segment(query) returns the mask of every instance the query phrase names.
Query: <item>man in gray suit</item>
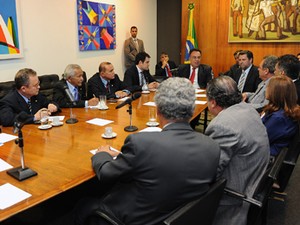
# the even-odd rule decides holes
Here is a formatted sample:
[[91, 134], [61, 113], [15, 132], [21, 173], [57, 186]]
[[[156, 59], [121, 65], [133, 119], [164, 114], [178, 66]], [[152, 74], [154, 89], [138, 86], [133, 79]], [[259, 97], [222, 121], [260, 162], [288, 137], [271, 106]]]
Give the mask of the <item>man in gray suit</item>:
[[[269, 162], [269, 142], [266, 130], [256, 110], [249, 104], [242, 102], [242, 95], [238, 90], [236, 82], [231, 78], [227, 76], [221, 76], [209, 82], [207, 90], [208, 106], [211, 113], [216, 117], [212, 120], [207, 128], [205, 133], [219, 143], [221, 150], [220, 160], [218, 168], [217, 176], [227, 178], [227, 187], [242, 193], [244, 193], [248, 196], [252, 196], [257, 185]], [[246, 225], [247, 217], [247, 213], [249, 208], [248, 204], [228, 196], [224, 195], [220, 203], [215, 219], [214, 225], [230, 225], [235, 224], [242, 225]]]
[[124, 49], [125, 61], [125, 65], [126, 69], [130, 68], [133, 65], [135, 65], [135, 59], [136, 55], [140, 52], [145, 52], [144, 44], [142, 40], [137, 38], [138, 29], [134, 26], [132, 26], [130, 30], [131, 37], [126, 40], [125, 39]]
[[[155, 101], [157, 108], [157, 114], [162, 128], [162, 132], [143, 132], [129, 135], [126, 139], [120, 153], [110, 150], [109, 146], [101, 146], [92, 158], [92, 166], [101, 184], [114, 183], [113, 188], [103, 197], [99, 199], [93, 199], [85, 204], [80, 204], [81, 211], [76, 209], [74, 213], [77, 218], [77, 224], [82, 224], [86, 217], [97, 208], [102, 210], [124, 224], [137, 225], [147, 225], [160, 223], [176, 209], [185, 203], [205, 193], [209, 188], [209, 184], [214, 181], [219, 160], [220, 149], [217, 143], [209, 137], [194, 131], [189, 125], [189, 121], [193, 114], [195, 103], [195, 92], [190, 81], [184, 78], [177, 77], [163, 81], [156, 92]], [[116, 160], [112, 158], [117, 156]]]
[[262, 81], [258, 86], [257, 90], [254, 92], [245, 92], [242, 94], [243, 98], [244, 101], [251, 104], [258, 112], [261, 112], [264, 106], [268, 104], [268, 101], [265, 96], [266, 88], [269, 82], [270, 78], [274, 75], [275, 67], [276, 64], [278, 60], [279, 59], [275, 56], [269, 55], [271, 56], [266, 56], [261, 62], [258, 68], [259, 74], [259, 76]]

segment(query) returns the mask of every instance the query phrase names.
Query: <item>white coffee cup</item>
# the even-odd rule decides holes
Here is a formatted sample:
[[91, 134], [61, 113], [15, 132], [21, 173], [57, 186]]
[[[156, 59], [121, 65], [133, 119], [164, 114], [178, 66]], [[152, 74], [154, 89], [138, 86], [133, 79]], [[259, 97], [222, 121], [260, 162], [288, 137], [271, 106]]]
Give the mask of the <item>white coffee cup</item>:
[[113, 132], [112, 127], [105, 127], [105, 131], [104, 135], [107, 137], [112, 137], [113, 136]]
[[52, 123], [55, 125], [58, 125], [60, 122], [59, 117], [53, 117]]

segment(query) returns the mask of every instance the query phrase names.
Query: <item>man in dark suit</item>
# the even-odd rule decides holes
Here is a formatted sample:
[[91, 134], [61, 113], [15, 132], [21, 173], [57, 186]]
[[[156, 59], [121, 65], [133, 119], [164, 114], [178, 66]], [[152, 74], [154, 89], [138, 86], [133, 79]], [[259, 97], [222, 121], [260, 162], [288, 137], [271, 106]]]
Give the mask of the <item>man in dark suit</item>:
[[232, 77], [237, 75], [235, 74], [237, 74], [240, 67], [239, 62], [239, 53], [243, 50], [238, 50], [236, 51], [235, 51], [233, 55], [236, 62], [235, 64], [231, 66], [229, 70], [223, 73], [220, 74], [222, 75], [226, 75]]
[[99, 66], [99, 72], [98, 72], [91, 77], [88, 81], [88, 97], [104, 95], [108, 96], [107, 97], [107, 99], [122, 98], [128, 96], [130, 93], [130, 91], [125, 84], [119, 79], [118, 75], [115, 74], [113, 65], [109, 62], [102, 62]]
[[37, 74], [34, 70], [27, 68], [19, 70], [15, 76], [15, 81], [16, 89], [11, 91], [4, 97], [0, 101], [0, 121], [3, 126], [12, 126], [16, 117], [19, 113], [24, 112], [28, 114], [28, 118], [26, 123], [32, 123], [41, 119], [40, 114], [41, 110], [48, 110], [49, 115], [58, 111], [59, 109], [58, 105], [54, 102], [50, 102], [46, 97], [39, 93], [40, 86], [39, 85], [39, 80]]
[[169, 60], [169, 57], [167, 53], [163, 52], [162, 52], [160, 56], [160, 62], [156, 65], [155, 70], [155, 76], [158, 76], [166, 78], [174, 76], [172, 74], [172, 70], [176, 68], [176, 65], [174, 61]]
[[[101, 146], [92, 158], [92, 166], [101, 184], [113, 183], [112, 189], [100, 199], [90, 199], [84, 203], [78, 204], [78, 208], [74, 212], [76, 224], [84, 224], [85, 219], [96, 209], [104, 210], [109, 215], [124, 224], [137, 225], [147, 225], [160, 223], [176, 209], [191, 200], [205, 193], [214, 180], [219, 159], [220, 150], [218, 145], [210, 138], [194, 131], [190, 128], [188, 121], [192, 117], [195, 105], [195, 93], [190, 82], [185, 79], [177, 77], [163, 81], [156, 92], [155, 101], [157, 108], [157, 114], [163, 130], [159, 132], [144, 132], [128, 135], [120, 152], [111, 151], [109, 146]], [[113, 157], [117, 157], [114, 161]]]
[[298, 98], [297, 102], [299, 106], [300, 104], [300, 82], [299, 78], [300, 68], [300, 62], [297, 57], [291, 54], [285, 54], [287, 55], [283, 55], [278, 58], [278, 61], [275, 67], [275, 75], [285, 75], [291, 78], [293, 81], [296, 87]]
[[137, 38], [138, 29], [136, 26], [132, 26], [130, 29], [130, 31], [131, 37], [125, 40], [124, 46], [125, 64], [126, 69], [130, 68], [131, 66], [135, 64], [135, 60], [136, 56], [139, 52], [145, 52], [144, 44], [142, 40]]
[[213, 78], [213, 74], [212, 69], [209, 65], [201, 64], [201, 60], [202, 54], [201, 50], [197, 49], [191, 49], [189, 53], [189, 56], [190, 64], [180, 65], [178, 68], [178, 76], [180, 77], [184, 77], [191, 80], [192, 83], [195, 88], [206, 88], [208, 82]]
[[259, 78], [259, 74], [258, 69], [257, 67], [253, 65], [253, 53], [248, 50], [244, 50], [239, 53], [239, 62], [240, 68], [237, 72], [237, 73], [232, 75], [231, 77], [235, 80], [241, 93], [246, 92], [255, 92], [259, 84], [262, 80]]
[[[69, 64], [65, 69], [63, 76], [63, 79], [55, 84], [53, 91], [53, 99], [58, 103], [60, 107], [64, 108], [73, 107], [77, 107], [79, 108], [84, 107], [93, 106], [97, 105], [99, 101], [98, 98], [92, 97], [91, 99], [87, 100], [86, 93], [84, 92], [83, 85], [83, 72], [80, 66], [76, 64]], [[70, 97], [66, 94], [66, 89], [68, 89], [69, 93], [72, 94], [72, 95], [74, 99], [74, 103], [72, 103]]]
[[130, 68], [125, 71], [124, 80], [125, 85], [132, 90], [132, 92], [138, 91], [142, 91], [142, 87], [144, 86], [148, 89], [155, 89], [157, 88], [159, 84], [153, 77], [150, 73], [149, 71], [150, 59], [150, 55], [145, 52], [141, 52], [136, 55], [135, 65], [130, 67]]
[[[261, 120], [260, 116], [254, 108], [249, 104], [242, 102], [242, 94], [238, 91], [236, 82], [228, 76], [219, 76], [208, 84], [207, 90], [208, 108], [214, 118], [209, 124], [205, 132], [205, 134], [211, 137], [218, 142], [221, 149], [220, 159], [218, 169], [217, 176], [227, 179], [226, 186], [238, 192], [243, 193], [247, 196], [252, 197], [259, 181], [265, 171], [269, 162], [269, 141], [266, 129]], [[215, 217], [214, 225], [247, 225], [247, 216], [249, 204], [237, 199], [224, 195], [221, 200], [220, 204]]]

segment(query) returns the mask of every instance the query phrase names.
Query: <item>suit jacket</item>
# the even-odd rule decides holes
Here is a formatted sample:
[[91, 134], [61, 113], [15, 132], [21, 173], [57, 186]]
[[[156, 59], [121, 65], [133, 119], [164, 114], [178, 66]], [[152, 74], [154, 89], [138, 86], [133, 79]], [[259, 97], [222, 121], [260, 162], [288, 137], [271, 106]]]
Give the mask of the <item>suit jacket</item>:
[[239, 65], [235, 64], [233, 65], [229, 68], [231, 69], [223, 73], [223, 75], [230, 76], [230, 77], [237, 76], [237, 74], [240, 68]]
[[[250, 105], [244, 102], [241, 102], [221, 111], [209, 124], [205, 132], [209, 136], [219, 143], [221, 150], [221, 154], [218, 169], [218, 176], [226, 178], [227, 180], [226, 186], [232, 189], [252, 197], [256, 187], [269, 162], [269, 143], [266, 130], [257, 111]], [[249, 205], [244, 203], [240, 200], [224, 195], [219, 206], [214, 224], [237, 224], [241, 225], [246, 224], [248, 208]], [[229, 211], [221, 212], [227, 205], [236, 210], [231, 215]]]
[[[133, 92], [137, 91], [141, 91], [142, 90], [142, 86], [140, 86], [139, 77], [139, 73], [137, 68], [135, 64], [134, 66], [132, 66], [128, 69], [126, 71], [124, 77], [124, 82], [127, 87]], [[145, 75], [146, 82], [150, 83], [156, 81], [150, 73], [148, 69], [147, 71], [143, 71], [144, 77]]]
[[300, 81], [298, 78], [295, 82], [294, 80], [294, 83], [296, 87], [298, 99], [297, 102], [299, 106], [300, 104]]
[[138, 45], [138, 49], [136, 49], [136, 47], [135, 43], [132, 38], [133, 37], [131, 37], [126, 40], [125, 41], [124, 47], [125, 61], [125, 66], [127, 69], [133, 65], [135, 65], [135, 58], [137, 54], [137, 53], [141, 52], [145, 52], [144, 44], [142, 40], [141, 39], [137, 39]]
[[22, 111], [27, 113], [29, 117], [28, 123], [33, 123], [34, 121], [34, 114], [42, 108], [47, 108], [49, 103], [55, 104], [59, 111], [59, 105], [54, 102], [49, 101], [46, 97], [39, 93], [38, 95], [31, 97], [30, 101], [31, 101], [32, 114], [31, 114], [27, 103], [26, 102], [16, 89], [15, 89], [11, 91], [8, 94], [0, 100], [0, 121], [3, 126], [13, 126], [14, 120], [17, 115]]
[[[209, 66], [204, 64], [200, 64], [199, 66], [198, 73], [198, 84], [200, 88], [206, 88], [207, 84], [212, 78], [213, 77], [212, 68]], [[178, 76], [180, 77], [184, 77], [188, 79], [189, 79], [190, 75], [190, 64], [186, 64], [184, 65], [180, 65], [178, 68]]]
[[263, 108], [263, 107], [267, 105], [269, 101], [267, 100], [265, 96], [266, 88], [270, 80], [270, 79], [265, 80], [267, 81], [262, 81], [258, 86], [258, 87], [256, 91], [252, 93], [248, 92], [246, 92], [247, 98], [247, 102], [251, 104], [257, 111], [261, 112]]
[[[247, 76], [243, 90], [240, 92], [255, 92], [259, 84], [262, 80], [259, 78], [259, 74], [258, 69], [256, 66], [252, 65]], [[236, 82], [238, 84], [240, 77], [242, 73], [242, 69], [240, 67], [235, 75], [234, 73], [232, 77]]]
[[[70, 100], [65, 91], [64, 86], [67, 86], [67, 83], [65, 79], [62, 79], [56, 83], [53, 89], [53, 100], [58, 103], [61, 108], [65, 108], [74, 107], [80, 108], [85, 107], [85, 102], [87, 99], [85, 92], [82, 86], [80, 87], [78, 87], [79, 100], [75, 102], [77, 104], [73, 105], [70, 101]], [[70, 92], [72, 93], [71, 89]]]
[[97, 97], [99, 97], [101, 95], [106, 95], [108, 100], [109, 99], [112, 98], [116, 98], [115, 92], [118, 91], [123, 90], [127, 89], [125, 90], [131, 91], [127, 87], [124, 82], [123, 82], [119, 79], [118, 75], [115, 75], [115, 78], [111, 80], [110, 81], [110, 91], [108, 92], [102, 81], [100, 77], [99, 72], [98, 72], [92, 76], [88, 81], [88, 97], [91, 98], [95, 95]]
[[288, 146], [290, 141], [297, 132], [298, 130], [298, 125], [297, 121], [292, 120], [291, 118], [285, 115], [283, 110], [279, 110], [270, 114], [266, 114], [262, 119], [263, 122], [266, 127], [269, 139], [270, 147], [270, 151], [272, 156], [277, 156], [280, 151], [283, 147], [287, 147]]
[[[161, 76], [168, 77], [166, 70], [167, 70], [165, 66], [165, 68], [162, 68], [162, 62], [160, 62], [156, 65], [155, 70], [155, 76]], [[171, 70], [176, 68], [177, 67], [174, 61], [168, 61], [169, 66]]]
[[188, 123], [173, 123], [164, 128], [161, 132], [138, 133], [128, 136], [121, 150], [123, 154], [119, 154], [115, 161], [109, 154], [104, 152], [96, 154], [92, 158], [92, 165], [101, 183], [114, 182], [114, 186], [100, 202], [100, 207], [126, 224], [135, 225], [145, 225], [156, 224], [163, 221], [171, 212], [183, 204], [192, 199], [205, 193], [209, 188], [208, 184], [214, 180], [219, 159], [219, 147], [212, 139], [192, 130]]

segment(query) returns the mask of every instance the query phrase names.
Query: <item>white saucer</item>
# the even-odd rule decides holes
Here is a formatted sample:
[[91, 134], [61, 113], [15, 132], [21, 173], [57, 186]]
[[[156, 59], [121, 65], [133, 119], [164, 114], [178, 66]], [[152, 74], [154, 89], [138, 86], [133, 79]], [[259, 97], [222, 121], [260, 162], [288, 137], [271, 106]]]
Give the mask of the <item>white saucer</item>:
[[152, 122], [150, 121], [145, 124], [150, 127], [155, 127], [159, 125], [159, 123], [157, 122]]
[[98, 107], [99, 110], [106, 110], [110, 107], [106, 106], [104, 107]]
[[142, 91], [142, 94], [149, 94], [151, 92], [149, 91]]
[[107, 136], [104, 134], [101, 135], [102, 137], [108, 139], [114, 138], [118, 135], [114, 132], [113, 131], [112, 136]]
[[49, 124], [46, 125], [41, 125], [37, 127], [42, 130], [44, 130], [49, 129], [53, 126]]
[[63, 124], [63, 122], [55, 123], [52, 122], [51, 124], [53, 127], [62, 126]]

